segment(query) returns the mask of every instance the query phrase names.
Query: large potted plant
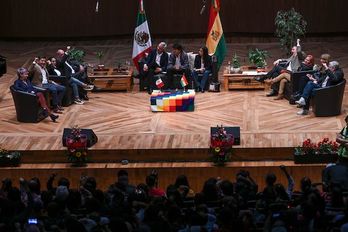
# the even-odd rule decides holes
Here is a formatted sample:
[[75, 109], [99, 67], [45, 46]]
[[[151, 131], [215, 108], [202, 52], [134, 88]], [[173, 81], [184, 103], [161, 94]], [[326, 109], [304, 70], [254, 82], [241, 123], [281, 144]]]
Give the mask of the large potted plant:
[[266, 67], [267, 63], [266, 64], [266, 59], [269, 55], [267, 51], [258, 49], [259, 48], [257, 48], [249, 50], [248, 57], [249, 61], [252, 65], [256, 66], [257, 69], [263, 69]]
[[69, 49], [68, 54], [70, 59], [73, 59], [81, 63], [83, 62], [83, 59], [85, 55], [85, 52], [83, 50], [79, 50], [79, 49], [74, 48], [70, 50]]
[[295, 43], [296, 39], [304, 35], [306, 31], [306, 27], [307, 23], [303, 18], [303, 17], [300, 13], [296, 12], [294, 8], [290, 9], [292, 10], [286, 11], [278, 11], [275, 20], [276, 32], [276, 36], [280, 38], [280, 43], [283, 49], [287, 51], [288, 54], [290, 54], [291, 48]]

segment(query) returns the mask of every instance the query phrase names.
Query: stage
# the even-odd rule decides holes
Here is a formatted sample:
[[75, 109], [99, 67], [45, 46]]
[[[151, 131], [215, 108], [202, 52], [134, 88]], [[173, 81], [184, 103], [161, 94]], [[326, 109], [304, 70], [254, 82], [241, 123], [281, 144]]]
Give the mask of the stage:
[[[300, 116], [295, 113], [300, 109], [284, 100], [277, 101], [265, 96], [266, 91], [260, 90], [251, 91], [239, 90], [223, 91], [219, 93], [197, 93], [195, 99], [195, 110], [191, 112], [163, 112], [153, 113], [150, 109], [150, 96], [145, 92], [139, 92], [136, 78], [130, 92], [93, 92], [89, 94], [90, 100], [83, 105], [73, 105], [66, 107], [63, 114], [59, 115], [58, 123], [52, 123], [48, 118], [36, 124], [17, 122], [12, 96], [9, 89], [15, 79], [15, 69], [23, 65], [27, 66], [37, 54], [53, 54], [56, 49], [63, 46], [62, 43], [36, 43], [30, 42], [19, 46], [12, 43], [1, 43], [6, 53], [2, 54], [8, 57], [8, 73], [0, 78], [0, 147], [6, 149], [23, 151], [22, 164], [19, 168], [0, 168], [0, 177], [9, 176], [16, 178], [20, 176], [41, 176], [44, 180], [47, 173], [56, 172], [71, 178], [73, 185], [78, 185], [79, 176], [82, 172], [94, 176], [98, 176], [98, 182], [103, 188], [108, 186], [115, 177], [116, 170], [126, 168], [135, 182], [139, 183], [144, 180], [144, 175], [154, 168], [159, 169], [165, 177], [161, 183], [162, 187], [171, 183], [177, 174], [186, 173], [193, 181], [192, 186], [197, 190], [208, 176], [220, 176], [224, 177], [233, 175], [241, 168], [246, 168], [256, 175], [257, 181], [262, 182], [264, 174], [270, 171], [280, 174], [277, 166], [284, 164], [290, 166], [290, 171], [298, 180], [305, 175], [310, 176], [316, 181], [320, 181], [320, 172], [324, 165], [296, 165], [292, 162], [293, 148], [301, 144], [307, 138], [317, 141], [327, 137], [333, 140], [344, 125], [344, 118], [348, 109], [347, 90], [343, 101], [341, 116], [320, 118], [313, 115]], [[89, 156], [91, 162], [87, 168], [70, 168], [62, 142], [63, 129], [76, 125], [93, 130], [100, 140], [91, 148]], [[217, 125], [239, 126], [241, 133], [241, 145], [234, 147], [233, 161], [224, 168], [214, 168], [209, 161], [210, 128]], [[102, 48], [110, 51], [105, 55], [113, 61], [116, 56], [126, 60], [130, 53], [130, 45], [105, 43], [97, 46], [86, 43], [78, 44], [90, 54], [96, 49]], [[347, 70], [347, 45], [337, 43], [334, 51], [343, 68]], [[229, 44], [230, 48], [238, 50], [240, 55], [249, 45]], [[258, 45], [274, 52], [279, 50], [274, 44]], [[313, 43], [308, 45], [320, 55], [319, 44]], [[89, 63], [95, 61], [92, 55], [87, 55], [86, 59]], [[129, 165], [121, 165], [121, 160], [129, 160]], [[195, 42], [191, 47], [194, 51], [198, 46]]]

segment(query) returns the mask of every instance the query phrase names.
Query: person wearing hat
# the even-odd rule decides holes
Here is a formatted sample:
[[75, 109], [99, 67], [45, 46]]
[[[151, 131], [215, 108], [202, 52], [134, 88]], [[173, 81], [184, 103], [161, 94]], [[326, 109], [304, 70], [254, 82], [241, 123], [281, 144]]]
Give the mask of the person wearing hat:
[[28, 70], [22, 67], [17, 70], [17, 75], [18, 79], [14, 82], [14, 88], [21, 91], [31, 93], [36, 95], [39, 103], [40, 105], [43, 109], [46, 116], [49, 115], [49, 116], [53, 122], [56, 122], [56, 120], [59, 116], [52, 113], [47, 105], [46, 100], [42, 92], [39, 92], [37, 89], [36, 90], [28, 79]]

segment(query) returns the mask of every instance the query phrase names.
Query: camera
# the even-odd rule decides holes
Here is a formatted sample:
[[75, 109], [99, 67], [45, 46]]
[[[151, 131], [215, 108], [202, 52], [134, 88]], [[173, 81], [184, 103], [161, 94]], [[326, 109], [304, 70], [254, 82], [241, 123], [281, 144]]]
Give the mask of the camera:
[[37, 224], [37, 219], [35, 218], [29, 218], [28, 220], [28, 224]]

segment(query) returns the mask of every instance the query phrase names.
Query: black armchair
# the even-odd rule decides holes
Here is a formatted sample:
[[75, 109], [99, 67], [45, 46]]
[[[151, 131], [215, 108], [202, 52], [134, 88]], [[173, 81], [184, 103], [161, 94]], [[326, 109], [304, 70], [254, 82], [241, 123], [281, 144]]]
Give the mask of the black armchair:
[[6, 57], [0, 55], [0, 77], [7, 72]]
[[[44, 114], [44, 112], [43, 108], [40, 105], [38, 101], [37, 96], [34, 94], [21, 91], [15, 89], [13, 85], [10, 88], [11, 93], [13, 98], [15, 107], [17, 119], [20, 122], [25, 122], [36, 123], [42, 120], [48, 116]], [[45, 91], [44, 89], [40, 89], [40, 91]]]
[[312, 109], [315, 115], [315, 116], [319, 117], [334, 116], [338, 115], [341, 113], [341, 109], [344, 93], [346, 82], [346, 80], [343, 80], [343, 81], [336, 85], [323, 88], [315, 89], [311, 98]]
[[291, 81], [286, 83], [284, 91], [284, 95], [287, 100], [289, 100], [290, 105], [291, 104], [295, 104], [295, 100], [299, 100], [297, 99], [293, 99], [292, 96], [305, 87], [306, 82], [301, 80], [305, 80], [304, 79], [307, 74], [312, 74], [315, 72], [312, 70], [308, 70], [310, 71], [303, 71], [293, 72], [291, 75]]

